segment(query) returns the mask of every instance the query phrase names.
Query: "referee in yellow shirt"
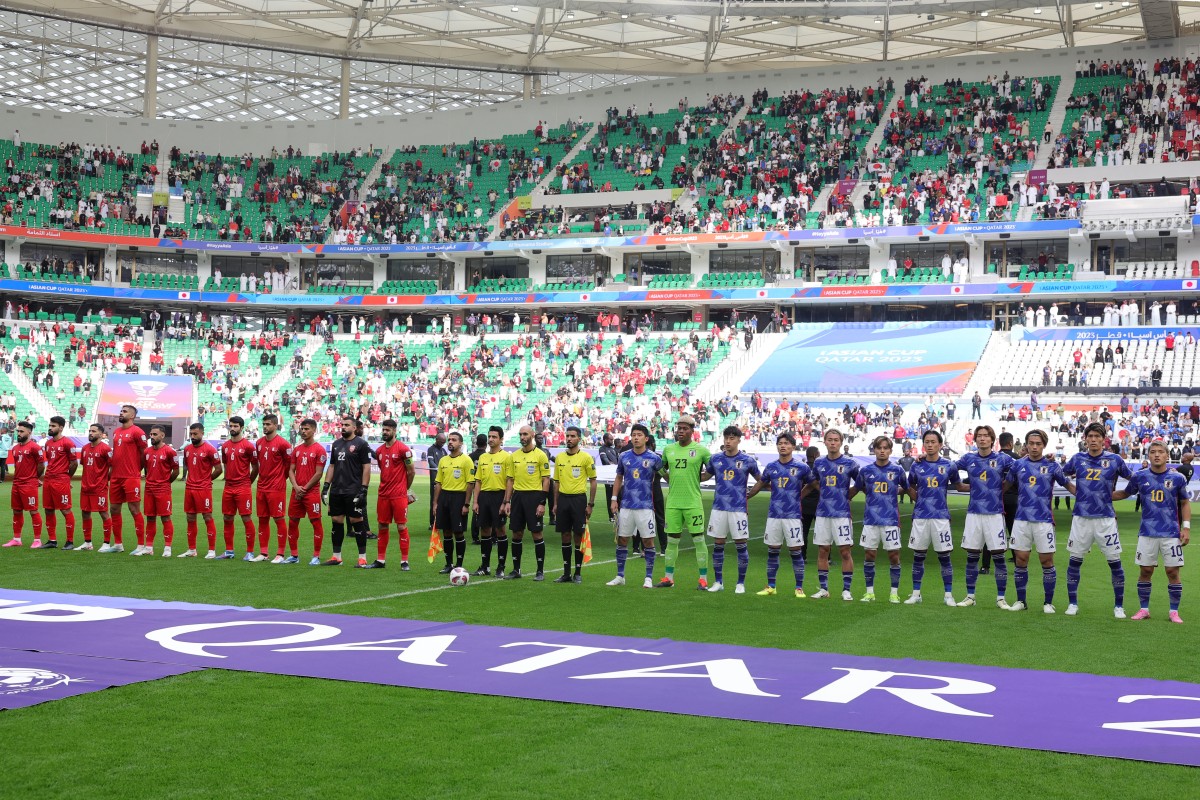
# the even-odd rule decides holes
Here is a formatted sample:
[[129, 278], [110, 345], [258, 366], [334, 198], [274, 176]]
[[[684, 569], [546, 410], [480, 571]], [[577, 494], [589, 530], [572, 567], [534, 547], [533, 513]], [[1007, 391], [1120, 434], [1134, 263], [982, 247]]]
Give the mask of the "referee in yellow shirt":
[[513, 569], [502, 577], [506, 579], [521, 579], [521, 570], [524, 533], [527, 527], [534, 539], [536, 560], [535, 582], [544, 580], [545, 545], [543, 538], [543, 519], [550, 490], [550, 463], [547, 453], [536, 445], [533, 429], [526, 424], [519, 429], [521, 448], [510, 454], [512, 466], [510, 476], [507, 482], [503, 511], [508, 515], [512, 541]]
[[487, 437], [487, 450], [479, 456], [476, 465], [476, 480], [473, 512], [479, 523], [482, 564], [473, 574], [480, 577], [490, 575], [490, 564], [493, 545], [498, 547], [496, 576], [502, 578], [507, 554], [508, 541], [505, 532], [506, 517], [503, 508], [507, 485], [512, 473], [512, 456], [502, 449], [503, 429], [498, 426], [490, 426]]
[[[583, 559], [582, 537], [593, 509], [597, 485], [595, 465], [591, 455], [579, 449], [582, 432], [580, 428], [573, 426], [567, 428], [565, 438], [566, 450], [555, 459], [554, 484], [555, 493], [553, 510], [557, 530], [561, 535], [564, 566], [563, 574], [554, 583], [581, 583], [581, 571]], [[572, 535], [574, 540], [575, 568], [572, 578], [571, 569]]]
[[[446, 541], [444, 551], [447, 565], [439, 572], [446, 575], [455, 566], [461, 567], [466, 553], [465, 526], [469, 508], [468, 492], [475, 479], [474, 464], [469, 455], [462, 453], [463, 439], [461, 433], [451, 432], [448, 437], [449, 454], [440, 458], [434, 491], [433, 502], [436, 509], [436, 523]], [[453, 543], [448, 537], [453, 534]]]

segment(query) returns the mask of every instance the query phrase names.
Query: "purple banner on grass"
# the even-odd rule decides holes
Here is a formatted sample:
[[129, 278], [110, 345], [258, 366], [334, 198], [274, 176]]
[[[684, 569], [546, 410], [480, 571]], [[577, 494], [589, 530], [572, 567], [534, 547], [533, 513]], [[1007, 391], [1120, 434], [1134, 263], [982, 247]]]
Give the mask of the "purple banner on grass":
[[191, 672], [200, 669], [181, 665], [110, 659], [55, 653], [0, 649], [0, 710], [16, 709], [110, 688]]
[[210, 607], [143, 607], [130, 601], [73, 595], [56, 602], [48, 594], [0, 590], [0, 641], [13, 648], [370, 683], [898, 735], [1200, 766], [1200, 684], [698, 643], [342, 615]]

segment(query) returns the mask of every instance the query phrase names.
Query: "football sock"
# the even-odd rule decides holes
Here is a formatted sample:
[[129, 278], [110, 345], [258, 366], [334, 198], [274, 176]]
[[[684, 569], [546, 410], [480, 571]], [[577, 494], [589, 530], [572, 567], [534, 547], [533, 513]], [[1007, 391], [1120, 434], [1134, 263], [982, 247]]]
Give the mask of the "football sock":
[[405, 528], [399, 531], [399, 539], [402, 561], [408, 561], [410, 542], [409, 531]]
[[968, 595], [974, 595], [976, 588], [979, 571], [979, 564], [981, 556], [979, 551], [971, 550], [967, 552], [966, 567], [966, 590]]
[[33, 535], [35, 539], [40, 539], [42, 535], [43, 519], [40, 513], [35, 511], [30, 513], [31, 523], [33, 531]]
[[[145, 518], [143, 514], [139, 513], [132, 515], [135, 531], [140, 540], [144, 541], [145, 531]], [[35, 520], [35, 535], [40, 524], [36, 518]]]
[[215, 550], [216, 542], [216, 520], [212, 518], [205, 519], [206, 531], [209, 550]]
[[244, 531], [246, 542], [246, 552], [251, 553], [255, 551], [257, 536], [257, 531], [251, 519], [247, 517], [243, 517]]
[[24, 514], [19, 512], [14, 512], [13, 517], [13, 525], [14, 539], [21, 540], [24, 524]]
[[802, 552], [798, 551], [790, 551], [790, 553], [795, 581], [797, 589], [803, 589], [803, 584], [806, 564]]
[[695, 549], [695, 554], [699, 575], [701, 579], [706, 578], [708, 573], [708, 547], [704, 533], [693, 534], [692, 538]]
[[646, 564], [646, 578], [652, 578], [653, 574], [654, 563], [656, 558], [656, 550], [649, 540], [643, 544], [643, 554]]
[[1150, 581], [1137, 581], [1137, 590], [1140, 607], [1147, 610], [1150, 602], [1152, 585]]
[[827, 591], [828, 589], [828, 581], [829, 569], [818, 569], [819, 589]]
[[503, 571], [506, 563], [509, 541], [507, 535], [503, 535], [496, 539], [495, 543], [497, 554], [497, 571]]
[[73, 541], [74, 539], [76, 528], [76, 519], [72, 511], [69, 510], [64, 513], [64, 522], [67, 541]]
[[259, 551], [265, 554], [269, 549], [269, 524], [270, 518], [266, 518], [258, 517], [258, 539]]
[[1125, 577], [1121, 561], [1117, 560], [1108, 562], [1111, 573], [1112, 586], [1114, 591], [1115, 605], [1119, 607], [1123, 606], [1125, 585]]
[[714, 581], [721, 584], [723, 578], [723, 570], [725, 553], [724, 552], [724, 544], [716, 543], [712, 551], [712, 561]]
[[680, 545], [680, 537], [676, 536], [669, 536], [666, 551], [666, 564], [665, 575], [667, 579], [673, 580], [674, 571]]
[[623, 545], [618, 545], [616, 549], [617, 577], [624, 577], [624, 573], [628, 552], [628, 547]]
[[163, 527], [164, 541], [165, 545], [169, 547], [173, 544], [174, 528], [173, 520], [169, 517], [165, 517], [163, 520]]
[[323, 521], [319, 519], [312, 520], [314, 541], [314, 555], [319, 555], [323, 546], [324, 532]]
[[291, 553], [294, 555], [297, 549], [299, 534], [300, 520], [295, 518], [289, 518], [288, 522], [287, 537], [287, 542]]
[[388, 525], [380, 525], [377, 542], [377, 560], [383, 563], [386, 559], [387, 548], [390, 542], [390, 529]]
[[[188, 549], [195, 549], [198, 532], [198, 527], [196, 519], [190, 519], [186, 521], [186, 532]], [[85, 530], [90, 527], [89, 520], [85, 518]]]
[[143, 540], [144, 546], [153, 547], [157, 534], [157, 517], [149, 517], [144, 530]]
[[569, 575], [571, 571], [572, 545], [569, 543], [561, 544], [561, 552], [564, 565], [563, 571], [565, 575]]
[[1008, 564], [1002, 552], [1001, 554], [993, 557], [993, 564], [998, 597], [1003, 598], [1006, 594], [1008, 579]]
[[1026, 598], [1026, 589], [1028, 577], [1028, 572], [1027, 568], [1021, 567], [1015, 567], [1015, 585], [1018, 602], [1025, 602]]
[[574, 547], [575, 562], [574, 575], [578, 576], [580, 575], [583, 564], [584, 555], [581, 542], [577, 542]]
[[[333, 556], [340, 558], [341, 554], [341, 550], [345, 536], [345, 529], [344, 522], [333, 521], [331, 526], [332, 528], [332, 536]], [[452, 546], [450, 549], [452, 552]]]
[[863, 567], [866, 590], [873, 593], [875, 574], [875, 561], [864, 561]]
[[941, 573], [945, 592], [950, 593], [953, 589], [953, 580], [954, 570], [949, 551], [942, 553], [938, 553], [938, 557], [941, 569]]
[[523, 541], [519, 540], [513, 540], [511, 544], [511, 548], [513, 564], [513, 569], [519, 571], [521, 567], [523, 546]]
[[[114, 516], [110, 516], [110, 525], [111, 541], [115, 544], [123, 544], [123, 522], [122, 518], [119, 514]], [[20, 530], [18, 526], [16, 535], [20, 536]], [[109, 537], [105, 536], [105, 541], [109, 542]]]
[[454, 540], [455, 558], [455, 566], [462, 567], [466, 553], [467, 545], [465, 537], [465, 533], [457, 533]]
[[356, 544], [359, 558], [365, 558], [367, 545], [367, 534], [361, 530], [356, 526], [353, 534]]
[[234, 535], [234, 522], [231, 520], [225, 520], [223, 523], [223, 528], [222, 532], [226, 551], [233, 551]]
[[490, 569], [491, 555], [493, 547], [493, 539], [489, 536], [481, 538], [480, 546], [481, 548], [482, 566], [486, 569]]
[[843, 591], [849, 591], [851, 587], [854, 571], [852, 566], [848, 571], [843, 571], [842, 577], [843, 581]]
[[538, 573], [544, 572], [544, 567], [546, 552], [546, 544], [544, 539], [535, 541], [535, 548], [536, 570]]
[[47, 511], [46, 520], [45, 518], [47, 536], [50, 541], [55, 541], [57, 536], [57, 520], [53, 511]]
[[926, 552], [915, 552], [913, 556], [912, 573], [912, 579], [913, 591], [918, 592], [921, 590], [925, 566]]
[[113, 529], [112, 519], [111, 517], [106, 520], [102, 518], [102, 523], [103, 541], [106, 543], [110, 541]]
[[85, 514], [82, 519], [82, 528], [84, 541], [91, 543], [92, 539], [93, 523], [91, 514]]
[[1046, 604], [1052, 604], [1056, 586], [1057, 572], [1055, 567], [1043, 568], [1043, 585]]
[[892, 590], [898, 590], [900, 584], [901, 574], [901, 566], [897, 564], [889, 566], [889, 570], [890, 586]]
[[1178, 611], [1181, 599], [1182, 591], [1182, 583], [1176, 584], [1168, 584], [1168, 588], [1170, 608], [1171, 611]]
[[780, 550], [777, 548], [769, 548], [768, 553], [766, 571], [767, 583], [768, 587], [775, 587], [776, 581], [780, 558]]
[[285, 544], [288, 540], [288, 528], [284, 518], [280, 517], [275, 519], [276, 535], [278, 546], [278, 555], [284, 555]]
[[1077, 604], [1078, 587], [1081, 579], [1081, 568], [1083, 563], [1082, 559], [1072, 556], [1069, 560], [1067, 571], [1067, 585], [1068, 599], [1070, 604]]
[[737, 560], [738, 584], [744, 584], [749, 562], [749, 558], [748, 543], [745, 542], [735, 543], [737, 554]]

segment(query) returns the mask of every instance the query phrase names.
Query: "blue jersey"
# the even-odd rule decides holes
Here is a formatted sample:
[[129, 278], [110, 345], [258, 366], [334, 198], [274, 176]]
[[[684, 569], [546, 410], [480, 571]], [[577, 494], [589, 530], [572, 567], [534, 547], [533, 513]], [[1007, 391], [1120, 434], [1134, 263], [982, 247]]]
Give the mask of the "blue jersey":
[[1031, 522], [1045, 522], [1052, 523], [1054, 519], [1051, 507], [1054, 483], [1066, 487], [1069, 483], [1059, 463], [1051, 458], [1045, 457], [1037, 461], [1031, 461], [1027, 456], [1014, 462], [1009, 472], [1007, 480], [1015, 484], [1018, 490], [1018, 499], [1016, 519]]
[[740, 452], [731, 457], [719, 452], [710, 456], [707, 471], [714, 476], [715, 490], [712, 511], [747, 512], [747, 487], [749, 477], [760, 478], [760, 471], [756, 460], [747, 454]]
[[949, 486], [959, 483], [959, 477], [954, 464], [947, 459], [941, 458], [932, 462], [923, 458], [913, 463], [908, 479], [910, 487], [916, 490], [917, 496], [912, 519], [950, 519], [947, 501]]
[[863, 524], [878, 526], [899, 526], [898, 496], [900, 492], [907, 489], [908, 483], [903, 468], [895, 464], [890, 464], [881, 467], [875, 462], [859, 469], [857, 484], [865, 494], [866, 498]]
[[1014, 462], [1012, 457], [1002, 452], [994, 451], [985, 457], [976, 453], [966, 454], [954, 463], [954, 469], [967, 472], [970, 482], [970, 495], [968, 505], [968, 513], [984, 515], [1003, 514], [1003, 484], [1006, 474]]
[[1151, 468], [1136, 471], [1130, 479], [1124, 491], [1131, 495], [1138, 494], [1142, 504], [1139, 536], [1154, 538], [1171, 538], [1179, 536], [1180, 528], [1179, 507], [1180, 501], [1188, 499], [1187, 482], [1181, 474], [1170, 468], [1161, 473], [1155, 473]]
[[844, 455], [832, 460], [827, 457], [818, 458], [812, 468], [812, 479], [818, 481], [819, 497], [816, 516], [831, 518], [850, 518], [849, 492], [852, 482], [857, 478], [859, 470], [858, 462], [852, 458]]
[[777, 460], [768, 465], [762, 472], [762, 479], [770, 483], [771, 495], [767, 517], [775, 519], [801, 519], [800, 493], [803, 487], [811, 481], [811, 471], [805, 462], [794, 458], [786, 463]]
[[620, 454], [617, 463], [616, 474], [622, 478], [621, 496], [619, 502], [621, 507], [627, 509], [653, 509], [653, 484], [656, 474], [662, 465], [661, 455], [648, 449], [639, 455], [631, 449]]
[[1112, 518], [1116, 516], [1111, 497], [1118, 477], [1129, 478], [1133, 474], [1122, 457], [1105, 451], [1095, 458], [1085, 452], [1080, 452], [1071, 457], [1063, 470], [1066, 475], [1075, 477], [1076, 495], [1073, 516], [1088, 518]]

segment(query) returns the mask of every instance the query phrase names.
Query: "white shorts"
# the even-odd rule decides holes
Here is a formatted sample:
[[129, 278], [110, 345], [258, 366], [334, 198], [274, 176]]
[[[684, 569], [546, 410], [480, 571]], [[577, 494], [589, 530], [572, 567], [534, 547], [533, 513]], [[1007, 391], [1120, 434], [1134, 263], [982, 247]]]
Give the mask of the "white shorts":
[[621, 508], [618, 513], [617, 528], [619, 537], [630, 538], [636, 535], [645, 540], [655, 539], [655, 519], [653, 509], [629, 509]]
[[980, 514], [968, 513], [966, 517], [964, 531], [961, 545], [964, 549], [981, 551], [985, 549], [993, 552], [1005, 550], [1007, 546], [1007, 536], [1003, 514]]
[[767, 517], [764, 541], [768, 547], [780, 547], [785, 545], [789, 548], [799, 548], [804, 546], [803, 526], [800, 519], [782, 519]]
[[1025, 552], [1052, 553], [1056, 552], [1055, 528], [1053, 523], [1045, 522], [1033, 522], [1021, 520], [1016, 520], [1013, 527], [1012, 548], [1017, 551]]
[[1068, 541], [1068, 552], [1072, 557], [1082, 558], [1090, 552], [1094, 544], [1099, 546], [1107, 561], [1119, 560], [1122, 553], [1122, 547], [1115, 517], [1092, 518], [1073, 516]]
[[833, 518], [817, 516], [815, 522], [813, 541], [817, 546], [829, 546], [835, 544], [839, 546], [853, 546], [851, 518]]
[[710, 514], [707, 534], [712, 537], [721, 540], [728, 538], [738, 541], [746, 541], [749, 537], [747, 513], [735, 511], [712, 510]]
[[953, 550], [953, 544], [949, 519], [913, 519], [911, 528], [909, 544], [909, 548], [916, 551], [925, 551], [932, 547], [937, 552], [947, 552]]
[[882, 541], [883, 549], [890, 551], [899, 550], [901, 546], [900, 539], [900, 528], [896, 525], [864, 525], [861, 532], [860, 545], [867, 550], [878, 550]]
[[1163, 567], [1179, 567], [1184, 565], [1183, 550], [1178, 537], [1162, 538], [1139, 536], [1135, 561], [1138, 566], [1154, 567], [1159, 565], [1160, 555], [1161, 555]]

